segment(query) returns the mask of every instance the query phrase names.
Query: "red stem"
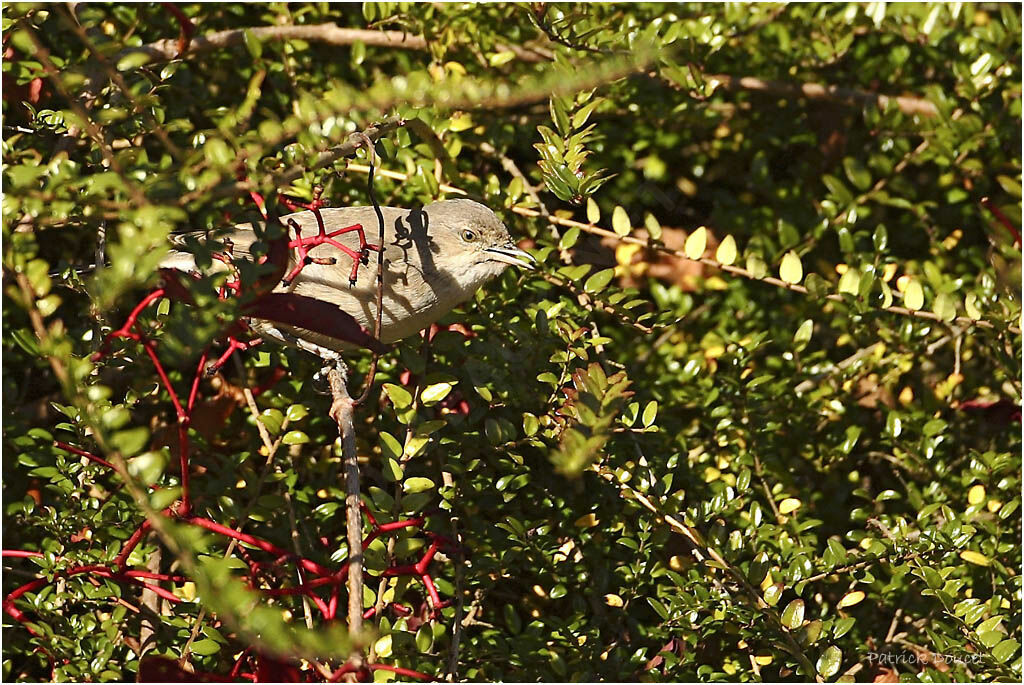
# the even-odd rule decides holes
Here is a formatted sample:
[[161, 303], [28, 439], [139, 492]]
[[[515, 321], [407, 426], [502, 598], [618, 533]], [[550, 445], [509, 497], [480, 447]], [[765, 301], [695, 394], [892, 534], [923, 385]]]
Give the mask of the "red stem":
[[240, 532], [211, 520], [200, 517], [193, 517], [186, 520], [191, 523], [228, 537], [238, 540], [243, 543], [253, 546], [280, 557], [296, 558], [299, 564], [306, 570], [321, 576], [329, 576], [333, 574], [331, 570], [313, 561], [289, 553], [271, 543], [247, 534]]

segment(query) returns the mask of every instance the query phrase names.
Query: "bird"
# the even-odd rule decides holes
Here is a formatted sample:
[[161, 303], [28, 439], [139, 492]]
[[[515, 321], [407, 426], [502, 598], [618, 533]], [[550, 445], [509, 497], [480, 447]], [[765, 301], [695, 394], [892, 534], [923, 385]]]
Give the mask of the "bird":
[[[384, 220], [383, 279], [383, 305], [379, 343], [390, 344], [415, 334], [433, 324], [510, 266], [533, 269], [537, 259], [516, 245], [503, 222], [491, 209], [475, 201], [461, 198], [437, 201], [418, 208], [379, 207]], [[274, 287], [273, 293], [293, 293], [334, 305], [368, 331], [374, 330], [377, 313], [377, 256], [368, 250], [355, 229], [332, 238], [353, 252], [347, 254], [331, 243], [308, 248], [308, 258], [302, 260], [294, 247], [290, 252], [285, 278]], [[294, 240], [296, 233], [306, 238], [360, 224], [367, 241], [375, 241], [380, 227], [374, 206], [353, 206], [296, 212], [279, 218]], [[313, 330], [254, 318], [249, 322], [259, 335], [333, 360], [357, 347], [352, 343]], [[229, 269], [224, 260], [213, 260], [207, 269], [198, 268], [195, 255], [185, 248], [204, 237], [199, 232], [171, 235], [173, 247], [160, 266], [192, 273], [207, 273]], [[239, 224], [214, 238], [231, 255], [231, 261], [256, 258], [251, 251], [258, 238], [254, 223]], [[362, 265], [355, 267], [351, 254], [361, 257]]]

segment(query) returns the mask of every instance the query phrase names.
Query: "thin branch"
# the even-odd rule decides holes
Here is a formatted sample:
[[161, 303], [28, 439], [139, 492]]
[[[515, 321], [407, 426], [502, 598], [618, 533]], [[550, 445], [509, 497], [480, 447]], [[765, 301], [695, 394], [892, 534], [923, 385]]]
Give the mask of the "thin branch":
[[709, 74], [702, 77], [707, 81], [717, 81], [725, 88], [731, 90], [751, 90], [780, 96], [827, 100], [853, 106], [873, 106], [883, 110], [895, 103], [902, 113], [909, 115], [922, 115], [930, 118], [939, 116], [937, 108], [930, 100], [913, 96], [890, 96], [836, 86], [813, 83], [794, 83], [762, 79], [757, 77], [749, 76], [736, 77], [725, 74]]
[[[218, 49], [243, 45], [247, 31], [259, 41], [301, 40], [338, 46], [345, 46], [361, 43], [367, 46], [421, 51], [429, 49], [429, 43], [425, 37], [402, 31], [377, 30], [340, 27], [334, 23], [323, 24], [266, 26], [226, 30], [194, 37], [183, 52], [179, 54], [179, 39], [164, 39], [144, 45], [124, 49], [113, 58], [114, 63], [127, 56], [141, 53], [149, 57], [151, 61], [167, 61], [195, 56]], [[496, 45], [496, 50], [513, 52], [519, 60], [526, 62], [542, 62], [552, 59], [550, 51], [540, 48], [507, 44]]]
[[[263, 26], [220, 31], [193, 38], [183, 53], [179, 54], [179, 39], [164, 39], [141, 46], [127, 48], [116, 54], [111, 60], [115, 65], [124, 57], [141, 53], [149, 57], [152, 63], [195, 56], [218, 49], [243, 45], [247, 32], [261, 42], [296, 39], [338, 46], [347, 46], [360, 42], [368, 46], [421, 51], [430, 49], [425, 37], [401, 31], [387, 31], [340, 27], [333, 23], [311, 25]], [[888, 96], [848, 88], [812, 83], [792, 83], [762, 79], [754, 76], [736, 76], [717, 74], [704, 76], [708, 80], [716, 80], [729, 90], [752, 90], [787, 96], [799, 96], [811, 99], [823, 99], [856, 106], [873, 105], [883, 109], [894, 102], [904, 114], [934, 117], [939, 114], [935, 105], [926, 99], [912, 96]], [[496, 51], [513, 52], [520, 61], [534, 63], [550, 61], [554, 56], [549, 50], [509, 44], [496, 45]], [[572, 45], [572, 47], [598, 52], [603, 50]]]
[[334, 23], [322, 24], [265, 26], [225, 30], [194, 37], [180, 56], [178, 39], [164, 39], [140, 46], [127, 48], [119, 52], [112, 60], [115, 64], [128, 55], [144, 54], [154, 62], [188, 58], [219, 49], [243, 45], [247, 32], [260, 42], [298, 40], [341, 46], [351, 45], [360, 42], [368, 46], [415, 50], [427, 50], [428, 44], [424, 37], [400, 31], [391, 31], [343, 28]]
[[[270, 176], [266, 185], [275, 189], [284, 187], [307, 172], [325, 167], [340, 159], [354, 156], [359, 149], [364, 146], [364, 139], [368, 139], [373, 143], [389, 133], [405, 125], [405, 119], [396, 116], [385, 119], [369, 126], [365, 130], [352, 133], [345, 142], [321, 152], [310, 165], [297, 165], [287, 170]], [[214, 193], [213, 196], [242, 194], [256, 189], [251, 181], [239, 181], [227, 187], [225, 193]], [[213, 186], [204, 186], [182, 197], [180, 204], [184, 205], [197, 198], [210, 196]], [[236, 162], [245, 162], [245, 152], [241, 150]], [[370, 168], [360, 165], [361, 170]]]
[[[360, 508], [360, 478], [354, 424], [354, 402], [347, 391], [345, 373], [337, 366], [329, 369], [327, 374], [333, 400], [329, 415], [337, 422], [341, 437], [346, 486], [346, 517], [348, 556], [348, 630], [351, 635], [356, 636], [362, 631], [363, 566], [362, 537], [362, 516]], [[351, 664], [362, 668], [362, 654], [357, 652], [353, 654]]]

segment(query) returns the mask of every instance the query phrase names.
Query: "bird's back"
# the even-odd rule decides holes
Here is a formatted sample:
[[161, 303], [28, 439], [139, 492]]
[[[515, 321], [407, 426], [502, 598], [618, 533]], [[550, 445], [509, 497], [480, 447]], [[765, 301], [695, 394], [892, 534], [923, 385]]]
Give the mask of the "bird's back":
[[[385, 226], [385, 279], [381, 340], [386, 343], [397, 341], [426, 327], [471, 294], [449, 274], [434, 265], [440, 248], [431, 235], [429, 205], [425, 211], [388, 207], [381, 207]], [[369, 331], [373, 332], [376, 315], [377, 253], [369, 250], [367, 263], [359, 266], [355, 285], [350, 285], [352, 258], [332, 245], [324, 244], [309, 249], [309, 258], [333, 258], [334, 264], [308, 262], [290, 283], [277, 285], [274, 292], [291, 292], [335, 304]], [[356, 224], [361, 225], [367, 242], [375, 245], [379, 237], [379, 222], [373, 206], [320, 209], [326, 235]], [[217, 239], [230, 240], [232, 260], [251, 259], [256, 235], [252, 224], [241, 224]], [[282, 223], [289, 227], [289, 240], [296, 240], [295, 225], [303, 238], [316, 236], [320, 231], [316, 214], [309, 210], [281, 217]], [[352, 347], [340, 341], [307, 330], [281, 327], [286, 332], [332, 350], [340, 351]], [[173, 249], [162, 266], [184, 270], [195, 270], [193, 254]], [[361, 249], [357, 231], [349, 231], [332, 239], [356, 252]], [[286, 274], [297, 265], [297, 252], [291, 249]], [[186, 242], [186, 235], [174, 239], [179, 246]], [[214, 269], [224, 269], [224, 263], [214, 260]]]

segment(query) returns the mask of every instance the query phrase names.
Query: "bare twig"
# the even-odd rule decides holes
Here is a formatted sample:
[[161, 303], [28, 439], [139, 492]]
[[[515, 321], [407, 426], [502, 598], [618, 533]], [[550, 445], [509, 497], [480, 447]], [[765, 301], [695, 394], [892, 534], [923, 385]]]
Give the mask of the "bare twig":
[[[453, 538], [457, 546], [457, 551], [455, 557], [456, 570], [455, 589], [455, 613], [453, 619], [452, 635], [446, 672], [446, 681], [453, 682], [458, 678], [458, 669], [460, 646], [463, 629], [462, 619], [464, 610], [464, 576], [465, 556], [462, 533], [459, 528], [459, 518], [454, 512], [450, 518], [453, 531]], [[455, 483], [452, 473], [446, 470], [441, 475], [446, 488], [455, 488]]]
[[[341, 437], [346, 486], [346, 513], [348, 556], [348, 626], [350, 634], [357, 635], [362, 631], [363, 564], [362, 539], [362, 516], [360, 508], [360, 478], [354, 426], [354, 402], [347, 391], [345, 374], [339, 366], [329, 368], [327, 375], [333, 399], [330, 414], [338, 424]], [[356, 653], [353, 658], [361, 663], [354, 665], [361, 669], [362, 654]]]
[[927, 99], [911, 96], [889, 96], [846, 88], [814, 83], [791, 83], [763, 79], [751, 76], [736, 77], [724, 74], [707, 74], [702, 77], [707, 81], [718, 81], [724, 87], [730, 90], [748, 90], [764, 92], [777, 96], [802, 97], [832, 101], [855, 106], [873, 105], [880, 109], [885, 109], [894, 102], [904, 114], [913, 115], [917, 114], [928, 117], [938, 117], [938, 111], [935, 105]]

